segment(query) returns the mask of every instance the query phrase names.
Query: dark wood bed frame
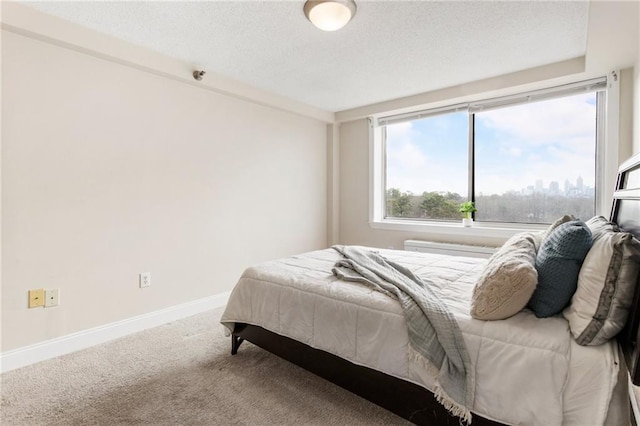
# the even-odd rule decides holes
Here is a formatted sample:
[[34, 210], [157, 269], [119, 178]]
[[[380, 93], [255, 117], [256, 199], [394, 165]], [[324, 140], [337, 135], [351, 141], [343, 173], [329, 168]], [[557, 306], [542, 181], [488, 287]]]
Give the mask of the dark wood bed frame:
[[[428, 425], [459, 426], [460, 419], [449, 414], [429, 390], [417, 385], [388, 375], [372, 369], [354, 364], [342, 358], [264, 329], [258, 326], [237, 323], [232, 334], [232, 355], [236, 354], [241, 343], [246, 340], [270, 352], [342, 387], [418, 425]], [[640, 153], [627, 160], [619, 169], [610, 219], [626, 231], [632, 233], [640, 240]], [[640, 384], [640, 344], [638, 346], [640, 326], [640, 277], [639, 275], [632, 306], [627, 324], [617, 338], [623, 353], [632, 382], [636, 385]], [[479, 426], [498, 426], [503, 424], [474, 414], [472, 424]]]
[[[611, 213], [611, 221], [615, 222], [624, 230], [631, 233], [640, 241], [640, 152], [621, 165], [618, 172]], [[640, 275], [637, 280], [636, 288], [632, 305], [627, 322], [624, 329], [617, 337], [620, 346], [622, 350], [632, 383], [640, 386], [640, 347], [639, 343], [640, 323]]]

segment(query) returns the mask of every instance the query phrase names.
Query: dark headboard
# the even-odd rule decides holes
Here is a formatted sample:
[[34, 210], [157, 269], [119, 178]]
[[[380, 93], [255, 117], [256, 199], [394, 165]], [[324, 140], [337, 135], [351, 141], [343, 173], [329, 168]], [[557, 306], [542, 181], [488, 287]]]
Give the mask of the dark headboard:
[[[640, 152], [622, 164], [619, 169], [613, 200], [610, 220], [618, 224], [624, 231], [632, 233], [640, 241]], [[639, 273], [633, 302], [625, 328], [618, 336], [618, 341], [622, 350], [631, 379], [635, 385], [640, 385], [640, 280]]]

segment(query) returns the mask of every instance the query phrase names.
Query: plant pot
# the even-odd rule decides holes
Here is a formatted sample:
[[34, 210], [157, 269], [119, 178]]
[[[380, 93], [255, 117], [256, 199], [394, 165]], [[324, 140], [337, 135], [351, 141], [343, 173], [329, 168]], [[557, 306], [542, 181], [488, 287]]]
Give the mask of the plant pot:
[[473, 223], [473, 219], [471, 218], [463, 218], [462, 221], [463, 226], [466, 227], [471, 227]]

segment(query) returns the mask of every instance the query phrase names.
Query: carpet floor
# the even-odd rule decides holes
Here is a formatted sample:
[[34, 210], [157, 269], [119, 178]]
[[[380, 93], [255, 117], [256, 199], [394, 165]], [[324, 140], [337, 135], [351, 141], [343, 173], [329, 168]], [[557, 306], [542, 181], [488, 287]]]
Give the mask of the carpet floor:
[[230, 356], [230, 338], [224, 336], [219, 320], [223, 309], [216, 309], [81, 351], [5, 373], [0, 376], [1, 396], [0, 423], [4, 426], [71, 425], [356, 425], [410, 425], [407, 421], [247, 342], [243, 343], [237, 356]]

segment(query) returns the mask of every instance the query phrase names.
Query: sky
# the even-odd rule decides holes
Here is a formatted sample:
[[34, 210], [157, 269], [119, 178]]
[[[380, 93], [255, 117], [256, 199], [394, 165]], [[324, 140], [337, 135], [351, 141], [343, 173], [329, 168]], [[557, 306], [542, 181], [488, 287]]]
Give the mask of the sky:
[[[595, 187], [595, 153], [596, 93], [587, 93], [476, 113], [476, 146], [476, 194], [502, 194], [510, 190], [519, 191], [529, 186], [535, 186], [537, 180], [542, 180], [544, 188], [548, 188], [551, 181], [557, 181], [562, 190], [566, 179], [574, 186], [578, 177], [582, 177], [585, 186]], [[394, 188], [419, 194], [425, 191], [447, 191], [456, 192], [463, 196], [468, 195], [468, 114], [463, 111], [387, 126], [387, 188]]]

